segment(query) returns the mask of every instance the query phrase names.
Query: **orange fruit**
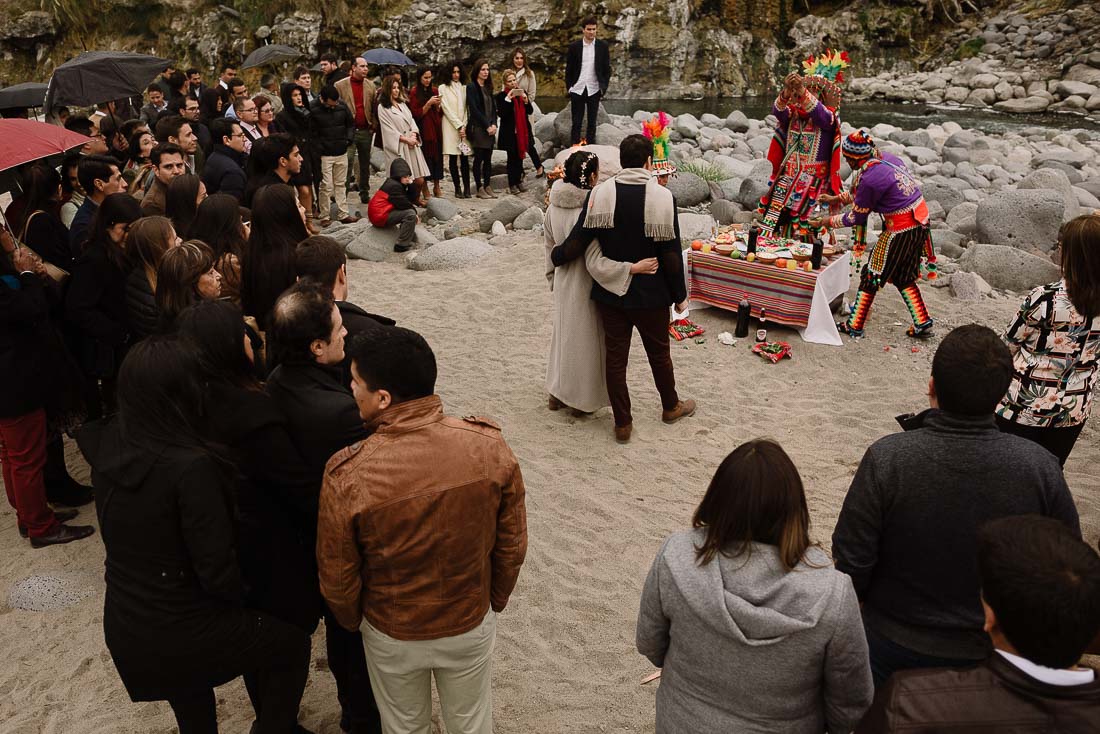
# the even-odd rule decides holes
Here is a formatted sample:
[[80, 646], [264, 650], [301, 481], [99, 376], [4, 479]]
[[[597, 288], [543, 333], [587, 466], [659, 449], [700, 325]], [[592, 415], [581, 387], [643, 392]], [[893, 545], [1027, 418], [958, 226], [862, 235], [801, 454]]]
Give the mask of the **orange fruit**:
[[785, 268], [787, 264], [787, 260], [784, 258], [779, 258], [775, 261], [775, 265], [780, 268]]
[[701, 250], [703, 245], [702, 241], [698, 240], [693, 240], [691, 243], [691, 249], [695, 251]]

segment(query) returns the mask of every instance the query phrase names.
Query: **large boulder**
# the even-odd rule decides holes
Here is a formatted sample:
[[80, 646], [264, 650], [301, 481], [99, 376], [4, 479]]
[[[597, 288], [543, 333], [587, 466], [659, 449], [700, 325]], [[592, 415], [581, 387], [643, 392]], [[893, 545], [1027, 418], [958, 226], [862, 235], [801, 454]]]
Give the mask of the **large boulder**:
[[441, 197], [433, 197], [428, 200], [426, 212], [428, 216], [442, 222], [449, 221], [458, 215], [458, 208], [454, 202], [448, 199]]
[[959, 259], [958, 264], [962, 270], [978, 274], [990, 285], [996, 288], [1018, 292], [1025, 292], [1038, 285], [1057, 281], [1060, 276], [1060, 268], [1047, 258], [1034, 256], [1010, 246], [976, 243], [969, 246]]
[[479, 217], [479, 228], [481, 232], [487, 233], [491, 231], [493, 223], [498, 221], [506, 225], [512, 223], [521, 214], [528, 209], [529, 203], [515, 196], [507, 196], [497, 201], [489, 210], [483, 211]]
[[959, 233], [969, 235], [974, 234], [977, 228], [976, 218], [978, 207], [977, 203], [967, 202], [962, 202], [953, 208], [946, 216], [946, 222], [947, 228]]
[[1061, 196], [1064, 203], [1063, 221], [1068, 221], [1078, 216], [1080, 209], [1077, 198], [1067, 174], [1060, 170], [1053, 168], [1039, 168], [1029, 174], [1016, 185], [1019, 190], [1038, 190], [1055, 191]]
[[749, 175], [742, 180], [737, 199], [746, 209], [755, 209], [759, 204], [760, 199], [768, 192], [771, 173], [771, 163], [766, 160], [761, 160], [756, 163]]
[[543, 221], [543, 210], [538, 206], [531, 206], [514, 220], [513, 225], [514, 229], [519, 230], [530, 230], [542, 225]]
[[601, 145], [612, 146], [617, 148], [622, 142], [627, 135], [623, 130], [609, 123], [598, 124], [597, 131], [597, 139]]
[[[571, 128], [572, 121], [571, 108], [568, 104], [563, 110], [558, 113], [553, 122], [554, 140], [560, 146], [570, 146]], [[598, 125], [611, 122], [610, 117], [601, 103], [597, 115], [597, 140], [599, 140], [598, 131]], [[582, 120], [580, 133], [582, 137], [586, 134], [587, 120]]]
[[1047, 98], [1039, 96], [1030, 96], [1023, 98], [1009, 99], [996, 103], [993, 108], [998, 111], [1019, 114], [1030, 114], [1042, 112], [1049, 107], [1050, 102]]
[[349, 258], [366, 260], [373, 262], [381, 262], [394, 252], [394, 246], [397, 240], [397, 228], [377, 228], [367, 224], [345, 248], [346, 253]]
[[726, 118], [724, 122], [726, 128], [736, 133], [746, 133], [750, 128], [750, 122], [747, 116], [741, 110], [733, 110]]
[[419, 253], [409, 261], [408, 267], [416, 271], [437, 270], [455, 270], [467, 267], [476, 263], [493, 251], [493, 246], [482, 240], [466, 237], [459, 237], [434, 245]]
[[676, 117], [673, 124], [674, 130], [685, 138], [694, 139], [698, 137], [702, 124], [695, 116], [689, 113], [685, 113]]
[[719, 199], [711, 202], [710, 209], [711, 216], [720, 224], [729, 224], [736, 221], [736, 215], [743, 211], [743, 207], [739, 204], [733, 201], [723, 200]]
[[950, 294], [961, 301], [979, 301], [983, 296], [992, 294], [992, 287], [977, 273], [963, 271], [952, 273], [950, 280]]
[[925, 199], [929, 202], [935, 201], [940, 203], [943, 207], [944, 211], [950, 213], [955, 207], [964, 202], [964, 197], [961, 192], [950, 186], [933, 181], [924, 181], [922, 184], [922, 193]]
[[1048, 253], [1056, 245], [1059, 228], [1063, 225], [1064, 200], [1060, 192], [1048, 190], [1017, 190], [995, 192], [979, 203], [976, 215], [976, 238], [983, 242]]
[[341, 245], [346, 247], [349, 244], [360, 234], [372, 225], [365, 217], [358, 222], [351, 224], [343, 224], [339, 222], [334, 222], [328, 227], [323, 230], [323, 234], [333, 239]]
[[714, 218], [706, 214], [680, 213], [678, 217], [681, 243], [688, 243], [696, 239], [707, 239], [712, 236], [716, 223]]
[[694, 173], [683, 171], [669, 178], [667, 185], [669, 190], [673, 193], [678, 206], [695, 206], [708, 200], [710, 196], [710, 188], [707, 182]]
[[533, 133], [536, 138], [541, 141], [553, 141], [556, 139], [555, 130], [555, 123], [558, 113], [548, 113], [533, 123], [532, 128]]

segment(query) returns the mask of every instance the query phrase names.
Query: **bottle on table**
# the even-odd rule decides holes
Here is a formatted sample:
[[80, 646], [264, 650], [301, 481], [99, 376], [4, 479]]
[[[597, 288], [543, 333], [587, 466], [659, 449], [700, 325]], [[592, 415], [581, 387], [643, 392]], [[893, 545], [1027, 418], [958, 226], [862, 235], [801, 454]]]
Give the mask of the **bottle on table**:
[[759, 227], [755, 221], [750, 226], [748, 232], [747, 249], [747, 253], [755, 253], [759, 234]]
[[739, 338], [744, 338], [748, 336], [749, 328], [749, 324], [751, 316], [751, 305], [747, 299], [741, 299], [737, 313], [737, 322], [735, 332], [735, 336]]
[[766, 313], [765, 309], [761, 308], [759, 319], [759, 326], [757, 330], [755, 339], [756, 343], [765, 343], [767, 340]]
[[815, 237], [813, 244], [811, 259], [812, 269], [817, 270], [821, 267], [824, 245], [823, 241], [820, 235]]

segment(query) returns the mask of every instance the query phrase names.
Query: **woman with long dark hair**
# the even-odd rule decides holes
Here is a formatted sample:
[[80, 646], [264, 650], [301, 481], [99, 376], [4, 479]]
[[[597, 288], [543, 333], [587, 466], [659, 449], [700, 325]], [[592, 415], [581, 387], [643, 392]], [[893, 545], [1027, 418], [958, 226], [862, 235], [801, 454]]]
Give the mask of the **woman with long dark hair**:
[[[456, 62], [449, 65], [446, 75], [439, 88], [443, 116], [442, 125], [442, 152], [449, 160], [449, 170], [455, 186], [456, 198], [470, 198], [469, 155], [472, 151], [466, 132], [468, 122], [467, 93], [462, 66]], [[459, 165], [461, 165], [461, 183], [459, 176]]]
[[473, 76], [467, 88], [467, 107], [469, 115], [469, 121], [466, 132], [474, 153], [473, 169], [478, 198], [487, 199], [498, 198], [491, 185], [491, 159], [497, 127], [497, 112], [488, 60], [483, 58], [477, 60], [473, 67]]
[[46, 165], [34, 164], [23, 173], [24, 204], [19, 219], [10, 223], [21, 242], [31, 248], [41, 259], [67, 272], [72, 266], [72, 255], [68, 245], [68, 230], [60, 219], [61, 189], [62, 180], [57, 171]]
[[313, 223], [314, 214], [313, 207], [314, 202], [313, 189], [314, 180], [313, 167], [312, 134], [307, 90], [296, 84], [283, 85], [281, 92], [284, 108], [275, 118], [282, 131], [291, 134], [298, 146], [302, 161], [299, 172], [293, 175], [289, 182], [296, 190], [306, 214], [306, 227], [310, 234], [318, 234], [320, 230]]
[[137, 198], [148, 188], [153, 176], [153, 168], [150, 158], [151, 151], [156, 144], [154, 136], [147, 128], [143, 127], [130, 136], [127, 149], [128, 158], [123, 171], [123, 178], [128, 182], [128, 192]]
[[255, 197], [252, 213], [252, 227], [248, 247], [241, 265], [241, 303], [245, 314], [255, 317], [262, 331], [266, 331], [271, 310], [280, 294], [296, 281], [292, 255], [297, 244], [309, 236], [305, 223], [305, 212], [295, 198], [293, 189], [286, 185], [273, 184], [260, 189]]
[[721, 463], [693, 517], [693, 530], [679, 531], [665, 540], [645, 581], [637, 628], [637, 649], [663, 671], [656, 701], [656, 731], [780, 731], [801, 734], [851, 731], [871, 704], [873, 692], [868, 652], [858, 601], [850, 577], [834, 569], [829, 557], [809, 540], [810, 518], [801, 479], [792, 461], [777, 443], [759, 438], [740, 445]]
[[216, 268], [222, 277], [222, 297], [239, 304], [241, 271], [240, 262], [247, 246], [249, 233], [241, 217], [239, 202], [235, 197], [225, 194], [214, 194], [209, 196], [199, 205], [196, 217], [192, 223], [190, 233], [191, 239], [202, 241], [213, 251]]
[[258, 681], [255, 732], [286, 734], [293, 731], [308, 672], [309, 639], [301, 629], [246, 605], [234, 529], [234, 467], [205, 438], [200, 413], [203, 400], [200, 363], [193, 350], [172, 337], [157, 335], [135, 345], [121, 367], [118, 417], [85, 426], [77, 435], [79, 446], [92, 468], [100, 528], [106, 551], [106, 593], [103, 617], [104, 637], [117, 671], [132, 701], [169, 701], [181, 732], [217, 732], [214, 688], [246, 673]]
[[140, 203], [125, 192], [108, 195], [96, 210], [83, 251], [74, 263], [65, 303], [66, 320], [79, 331], [79, 343], [77, 358], [88, 381], [87, 396], [89, 417], [96, 418], [113, 411], [115, 382], [118, 370], [131, 339], [126, 302], [126, 278], [129, 268], [124, 247], [130, 225], [141, 217]]
[[135, 341], [148, 336], [159, 329], [160, 317], [155, 296], [158, 286], [157, 270], [167, 250], [179, 245], [181, 240], [167, 217], [153, 216], [137, 220], [130, 226], [125, 245], [130, 269], [126, 282], [126, 299], [129, 327]]
[[443, 178], [443, 157], [441, 144], [442, 132], [442, 119], [441, 98], [438, 88], [432, 86], [433, 77], [431, 67], [422, 67], [417, 69], [415, 82], [410, 90], [408, 104], [419, 130], [422, 145], [421, 151], [429, 169], [427, 179], [434, 183], [432, 195], [442, 196], [440, 184]]
[[[528, 102], [534, 104], [536, 100], [537, 88], [537, 82], [534, 72], [528, 65], [526, 53], [523, 48], [515, 48], [512, 53], [512, 66], [510, 70], [516, 72], [516, 85], [524, 91]], [[536, 176], [540, 177], [544, 175], [544, 170], [537, 150], [536, 141], [532, 135], [527, 152], [531, 157], [532, 162], [535, 168]]]
[[221, 295], [221, 276], [214, 267], [213, 253], [203, 242], [190, 240], [174, 248], [163, 256], [157, 270], [156, 306], [160, 316], [162, 330], [173, 331], [179, 316], [185, 309], [199, 302], [217, 300]]
[[200, 121], [209, 126], [213, 120], [223, 117], [225, 109], [228, 105], [228, 91], [219, 85], [216, 84], [203, 90], [199, 96], [200, 112]]
[[383, 78], [379, 92], [380, 96], [379, 107], [377, 112], [386, 159], [385, 170], [389, 171], [393, 161], [401, 157], [410, 167], [416, 188], [420, 191], [421, 200], [417, 203], [423, 206], [428, 196], [428, 190], [425, 181], [432, 174], [422, 152], [423, 142], [412, 113], [407, 103], [406, 94], [399, 75], [395, 74]]
[[1004, 336], [1013, 357], [1014, 372], [1012, 381], [996, 412], [1000, 429], [1035, 441], [1055, 455], [1064, 466], [1090, 414], [1094, 389], [1100, 369], [1100, 214], [1078, 216], [1063, 226], [1059, 236], [1062, 280], [1038, 287], [1030, 292]]
[[171, 221], [177, 233], [184, 238], [191, 237], [190, 230], [197, 213], [198, 206], [207, 197], [206, 188], [199, 176], [185, 173], [172, 179], [168, 185], [165, 197], [165, 214]]

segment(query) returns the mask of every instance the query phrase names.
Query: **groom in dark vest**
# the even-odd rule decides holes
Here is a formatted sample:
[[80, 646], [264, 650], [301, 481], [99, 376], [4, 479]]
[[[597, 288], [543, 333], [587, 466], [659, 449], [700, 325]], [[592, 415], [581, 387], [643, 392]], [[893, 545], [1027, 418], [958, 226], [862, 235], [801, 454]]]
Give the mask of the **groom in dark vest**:
[[662, 402], [662, 421], [670, 424], [695, 412], [695, 401], [678, 399], [669, 343], [669, 306], [675, 303], [681, 312], [686, 306], [687, 295], [683, 271], [676, 203], [672, 194], [651, 175], [653, 143], [641, 134], [626, 136], [620, 146], [621, 172], [596, 186], [586, 201], [583, 214], [566, 240], [550, 253], [554, 266], [560, 266], [584, 254], [591, 240], [598, 239], [605, 258], [632, 263], [655, 257], [659, 262], [656, 274], [635, 274], [625, 295], [617, 296], [595, 283], [591, 292], [605, 330], [607, 388], [614, 414], [616, 439], [621, 443], [629, 441], [633, 429], [626, 373], [633, 330], [639, 331]]

